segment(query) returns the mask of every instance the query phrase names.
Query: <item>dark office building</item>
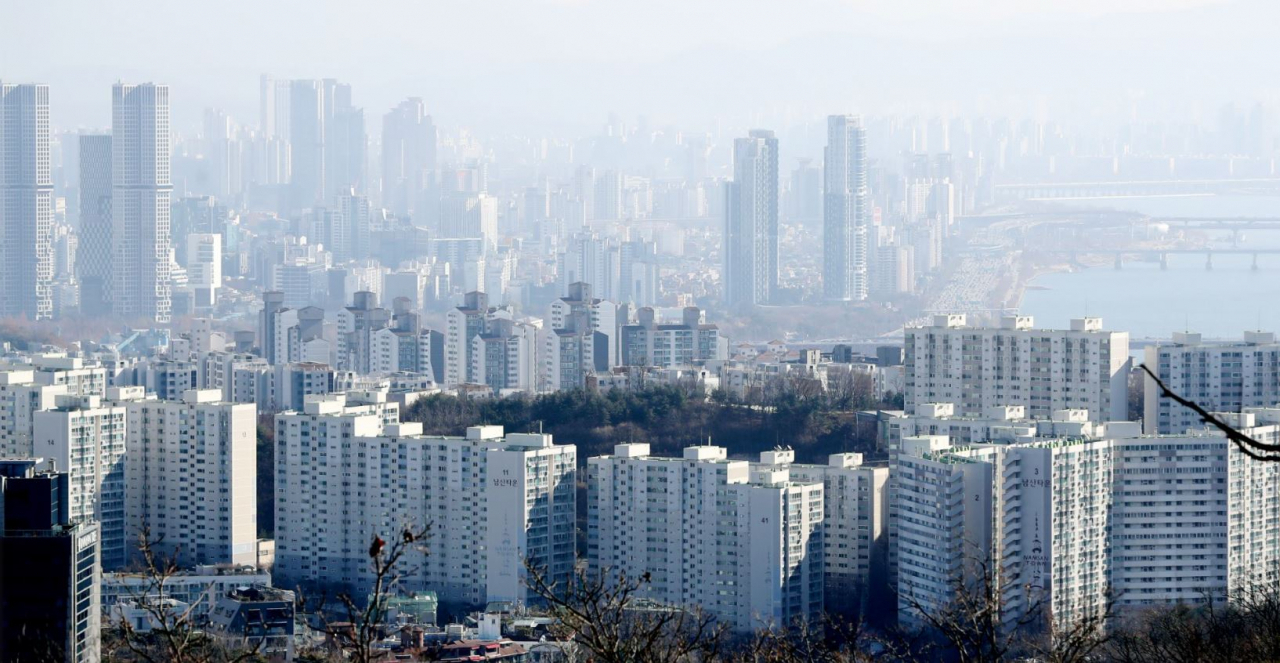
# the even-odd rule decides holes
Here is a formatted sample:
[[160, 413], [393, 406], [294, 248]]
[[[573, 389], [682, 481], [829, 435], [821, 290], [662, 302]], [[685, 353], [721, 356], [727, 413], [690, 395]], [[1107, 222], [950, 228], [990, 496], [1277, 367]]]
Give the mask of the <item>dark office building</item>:
[[68, 510], [69, 494], [68, 474], [36, 471], [39, 460], [0, 461], [0, 548], [0, 662], [63, 661], [70, 663], [95, 663], [99, 660], [100, 594], [99, 529], [97, 523], [70, 523]]

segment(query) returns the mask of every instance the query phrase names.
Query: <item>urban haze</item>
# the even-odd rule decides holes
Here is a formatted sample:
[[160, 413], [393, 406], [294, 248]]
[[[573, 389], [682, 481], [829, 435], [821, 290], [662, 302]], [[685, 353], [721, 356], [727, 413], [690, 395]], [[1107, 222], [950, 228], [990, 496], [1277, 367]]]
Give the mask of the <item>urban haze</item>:
[[1280, 7], [1255, 0], [920, 0], [676, 0], [74, 2], [0, 2], [0, 662], [501, 661], [508, 663], [970, 661], [1275, 661], [1280, 650], [1280, 103]]

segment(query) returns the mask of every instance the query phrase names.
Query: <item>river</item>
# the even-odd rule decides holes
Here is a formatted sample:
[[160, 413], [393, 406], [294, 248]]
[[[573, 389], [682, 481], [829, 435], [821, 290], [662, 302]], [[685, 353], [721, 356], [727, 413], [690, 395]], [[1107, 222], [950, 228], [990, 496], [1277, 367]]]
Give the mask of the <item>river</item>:
[[[1130, 331], [1132, 338], [1167, 338], [1173, 331], [1198, 331], [1206, 338], [1237, 339], [1245, 329], [1280, 330], [1280, 254], [1258, 255], [1257, 271], [1252, 268], [1252, 255], [1214, 255], [1212, 270], [1207, 269], [1204, 255], [1170, 255], [1166, 271], [1155, 263], [1128, 261], [1119, 271], [1110, 266], [1044, 274], [1032, 280], [1022, 300], [1021, 313], [1034, 316], [1038, 327], [1053, 328], [1065, 327], [1073, 317], [1101, 316], [1106, 329]], [[1213, 195], [1181, 197], [1144, 197], [1072, 200], [1069, 206], [1115, 209], [1169, 217], [1280, 217], [1280, 196]], [[1280, 249], [1280, 231], [1248, 231], [1237, 248]], [[1209, 233], [1214, 245], [1229, 246], [1228, 235], [1220, 231]]]

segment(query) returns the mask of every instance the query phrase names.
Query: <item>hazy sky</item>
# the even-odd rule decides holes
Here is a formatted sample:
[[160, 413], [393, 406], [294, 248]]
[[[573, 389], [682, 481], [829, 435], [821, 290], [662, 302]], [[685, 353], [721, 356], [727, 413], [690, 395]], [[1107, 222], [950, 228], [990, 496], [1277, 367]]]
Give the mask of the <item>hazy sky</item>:
[[1052, 2], [1028, 0], [515, 0], [448, 2], [437, 0], [224, 0], [200, 2], [181, 0], [0, 0], [0, 80], [50, 83], [55, 125], [100, 127], [109, 124], [109, 85], [116, 80], [169, 82], [176, 130], [195, 130], [204, 107], [223, 106], [245, 124], [257, 124], [257, 76], [334, 77], [353, 84], [373, 128], [384, 111], [406, 96], [423, 96], [441, 124], [511, 131], [595, 127], [611, 109], [628, 118], [647, 113], [655, 124], [779, 123], [835, 112], [1003, 112], [1058, 117], [1123, 116], [1138, 102], [1144, 115], [1213, 116], [1222, 100], [1268, 99], [1280, 80], [1280, 51], [1273, 40], [1280, 4], [1267, 0], [1076, 0]]

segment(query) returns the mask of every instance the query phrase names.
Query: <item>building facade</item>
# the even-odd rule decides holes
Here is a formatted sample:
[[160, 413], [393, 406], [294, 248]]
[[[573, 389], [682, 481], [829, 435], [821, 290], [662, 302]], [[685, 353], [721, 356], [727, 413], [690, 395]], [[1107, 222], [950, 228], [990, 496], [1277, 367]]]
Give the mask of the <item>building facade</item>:
[[905, 332], [905, 409], [909, 413], [928, 403], [952, 403], [958, 416], [981, 415], [989, 406], [1023, 406], [1029, 419], [1049, 419], [1056, 410], [1087, 409], [1090, 422], [1124, 421], [1127, 417], [1127, 381], [1130, 364], [1128, 332], [1103, 331], [1100, 318], [1073, 319], [1070, 330], [1034, 330], [1032, 317], [1005, 317], [1000, 327], [968, 327], [964, 315], [935, 316], [932, 326], [910, 327]]

